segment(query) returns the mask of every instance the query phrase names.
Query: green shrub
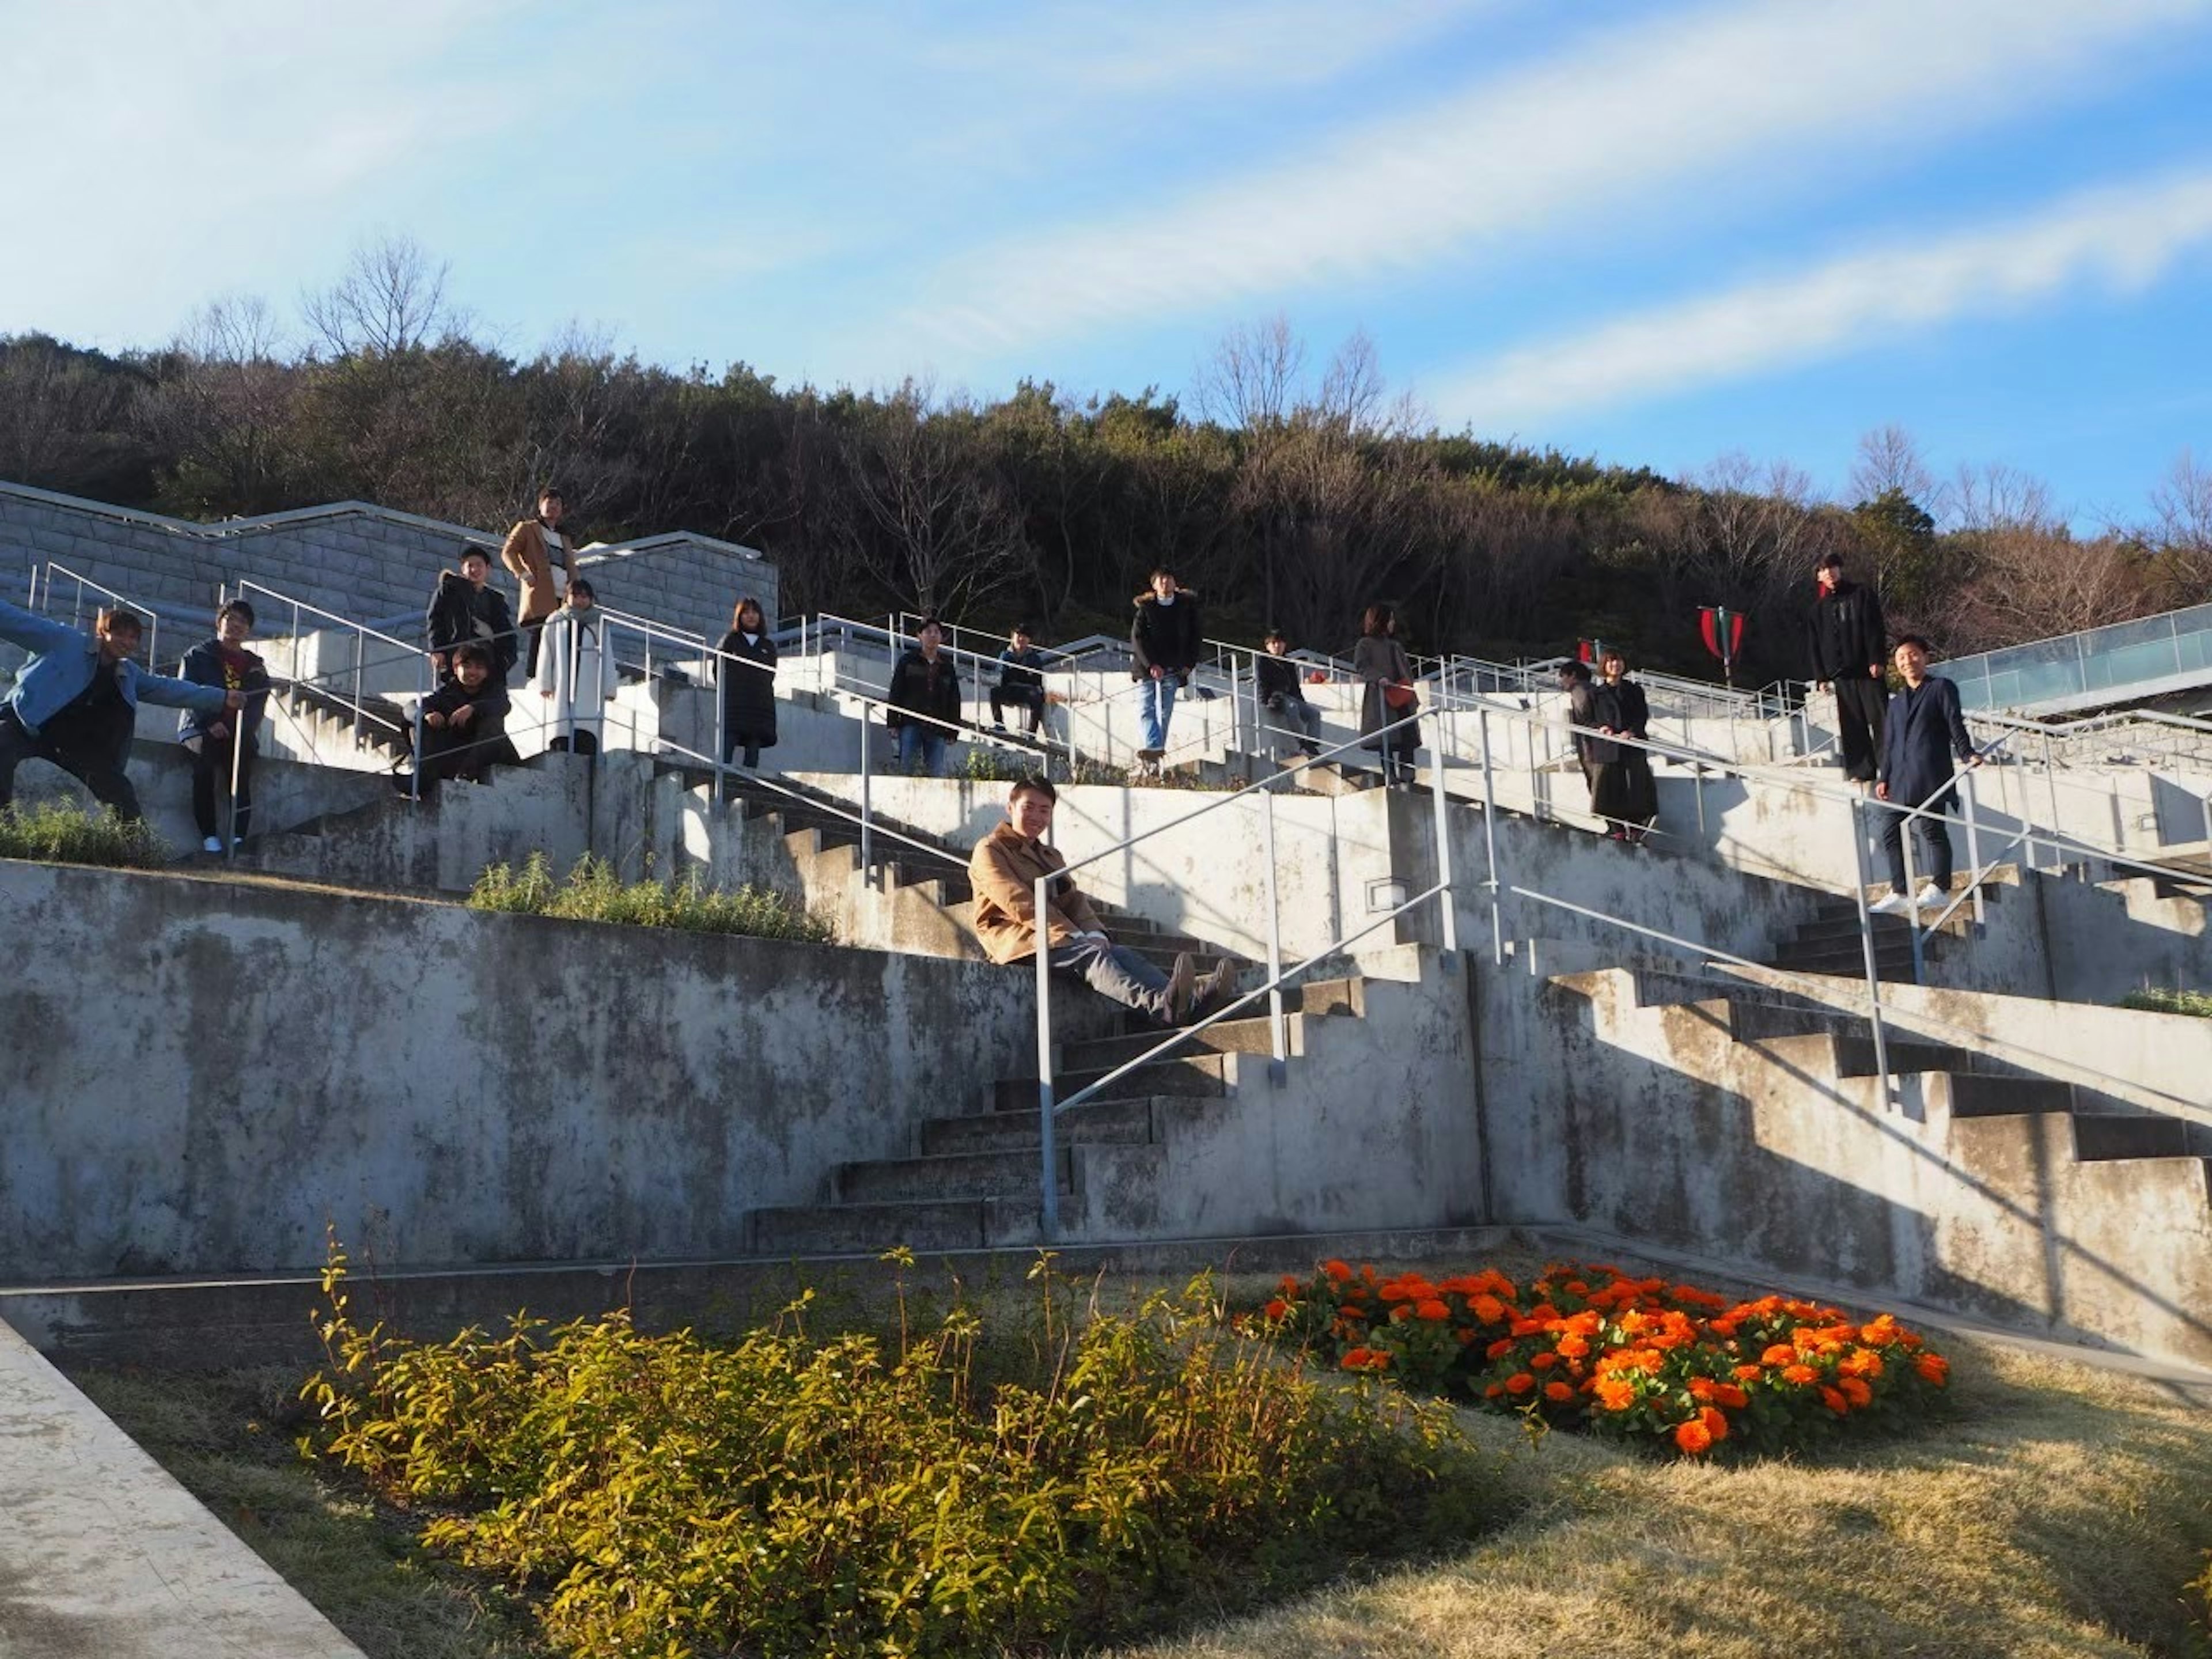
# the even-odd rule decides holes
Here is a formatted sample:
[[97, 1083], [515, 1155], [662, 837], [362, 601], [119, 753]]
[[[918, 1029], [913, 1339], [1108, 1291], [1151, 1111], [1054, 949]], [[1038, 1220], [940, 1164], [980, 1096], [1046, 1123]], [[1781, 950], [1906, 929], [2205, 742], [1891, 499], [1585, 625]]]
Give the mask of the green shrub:
[[2212, 1018], [2212, 995], [2179, 988], [2147, 988], [2127, 994], [2120, 1006], [2130, 1009]]
[[154, 867], [167, 862], [167, 853], [159, 839], [143, 821], [126, 823], [105, 805], [90, 814], [73, 802], [54, 800], [27, 804], [17, 803], [0, 811], [0, 857], [108, 866]]
[[647, 880], [624, 884], [607, 861], [587, 855], [579, 860], [565, 882], [556, 881], [544, 853], [532, 853], [519, 873], [504, 863], [489, 866], [472, 886], [468, 902], [473, 908], [710, 933], [815, 942], [832, 942], [832, 927], [779, 894], [748, 885], [728, 890], [708, 888], [693, 878], [674, 884]]
[[340, 1253], [325, 1274], [329, 1367], [305, 1387], [322, 1427], [302, 1448], [343, 1462], [394, 1503], [431, 1508], [423, 1538], [470, 1565], [538, 1588], [552, 1639], [583, 1654], [966, 1654], [1099, 1642], [1316, 1583], [1356, 1564], [1462, 1541], [1500, 1514], [1492, 1477], [1443, 1409], [1382, 1389], [1311, 1381], [1218, 1316], [1206, 1282], [1121, 1316], [1084, 1305], [1040, 1263], [1041, 1295], [1017, 1341], [967, 1306], [890, 1334], [807, 1335], [803, 1296], [777, 1325], [718, 1347], [686, 1331], [647, 1337], [622, 1312], [553, 1328], [519, 1317], [503, 1337], [471, 1329], [443, 1344], [408, 1343], [351, 1322]]

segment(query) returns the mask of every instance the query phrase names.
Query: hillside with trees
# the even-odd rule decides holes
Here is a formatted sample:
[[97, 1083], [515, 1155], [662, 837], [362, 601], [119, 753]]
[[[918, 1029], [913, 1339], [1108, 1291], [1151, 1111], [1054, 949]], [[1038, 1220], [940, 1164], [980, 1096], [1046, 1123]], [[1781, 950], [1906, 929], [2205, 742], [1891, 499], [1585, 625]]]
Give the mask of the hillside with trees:
[[2182, 454], [2139, 520], [2079, 534], [2039, 481], [2000, 465], [1933, 477], [1906, 434], [1887, 428], [1863, 440], [1845, 501], [1822, 500], [1801, 469], [1731, 454], [1678, 478], [1437, 430], [1409, 399], [1391, 398], [1364, 336], [1317, 362], [1281, 320], [1231, 331], [1183, 393], [1153, 387], [1079, 397], [1041, 382], [988, 401], [910, 381], [877, 390], [783, 386], [742, 362], [673, 371], [582, 336], [517, 357], [447, 301], [445, 269], [408, 240], [365, 246], [337, 283], [302, 298], [296, 325], [252, 297], [213, 301], [168, 345], [108, 355], [33, 333], [0, 337], [0, 478], [204, 520], [351, 498], [488, 527], [511, 520], [545, 479], [559, 480], [574, 526], [595, 540], [683, 528], [759, 547], [781, 568], [786, 611], [930, 611], [986, 628], [1028, 617], [1047, 639], [1123, 628], [1130, 599], [1156, 562], [1170, 562], [1209, 599], [1214, 631], [1249, 640], [1274, 620], [1302, 643], [1341, 647], [1370, 599], [1395, 601], [1418, 650], [1550, 655], [1599, 634], [1652, 665], [1712, 674], [1697, 635], [1697, 607], [1718, 602], [1749, 613], [1746, 678], [1796, 674], [1796, 620], [1818, 554], [1832, 546], [1878, 580], [1895, 626], [1917, 628], [1948, 656], [2201, 601], [2212, 593], [2212, 475]]

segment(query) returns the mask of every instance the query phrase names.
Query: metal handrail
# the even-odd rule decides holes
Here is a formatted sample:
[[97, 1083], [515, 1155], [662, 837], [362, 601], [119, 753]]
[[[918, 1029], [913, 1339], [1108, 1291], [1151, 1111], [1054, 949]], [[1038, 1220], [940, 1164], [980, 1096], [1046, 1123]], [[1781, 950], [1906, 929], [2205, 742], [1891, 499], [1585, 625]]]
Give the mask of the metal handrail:
[[[52, 559], [43, 562], [46, 578], [44, 591], [45, 604], [52, 605], [51, 586], [57, 574], [75, 584], [76, 603], [73, 606], [71, 627], [81, 626], [82, 597], [87, 588], [114, 602], [114, 605], [149, 618], [146, 639], [147, 659], [149, 665], [159, 665], [158, 641], [161, 612], [93, 580]], [[35, 611], [40, 609], [38, 564], [33, 564], [33, 593], [29, 608]]]

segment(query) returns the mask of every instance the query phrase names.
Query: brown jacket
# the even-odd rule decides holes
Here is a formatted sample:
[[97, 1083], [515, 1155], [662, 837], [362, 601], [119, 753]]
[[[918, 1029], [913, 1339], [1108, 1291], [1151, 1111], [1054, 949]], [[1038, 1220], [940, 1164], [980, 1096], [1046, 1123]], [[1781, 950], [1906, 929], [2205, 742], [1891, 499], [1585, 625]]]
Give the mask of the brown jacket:
[[[1064, 869], [1065, 857], [1042, 842], [1026, 840], [1008, 823], [1003, 823], [974, 848], [969, 870], [974, 893], [974, 927], [991, 960], [1004, 965], [1031, 956], [1035, 949], [1035, 883], [1039, 877]], [[1048, 918], [1050, 944], [1056, 948], [1079, 933], [1105, 931], [1087, 898], [1075, 886], [1073, 878], [1061, 877]]]
[[[501, 550], [501, 564], [518, 579], [520, 588], [519, 623], [527, 624], [542, 621], [559, 607], [561, 594], [554, 586], [543, 528], [535, 518], [520, 520], [511, 529]], [[564, 535], [561, 563], [564, 579], [574, 574], [568, 538]]]

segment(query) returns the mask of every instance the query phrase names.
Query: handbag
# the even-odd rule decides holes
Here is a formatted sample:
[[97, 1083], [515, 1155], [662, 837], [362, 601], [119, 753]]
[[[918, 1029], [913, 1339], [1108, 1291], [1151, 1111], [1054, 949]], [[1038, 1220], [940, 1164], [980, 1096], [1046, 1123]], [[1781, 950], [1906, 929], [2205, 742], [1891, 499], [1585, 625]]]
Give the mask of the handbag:
[[1416, 690], [1410, 684], [1392, 683], [1382, 685], [1382, 695], [1386, 708], [1392, 712], [1402, 714], [1412, 712], [1419, 707]]

